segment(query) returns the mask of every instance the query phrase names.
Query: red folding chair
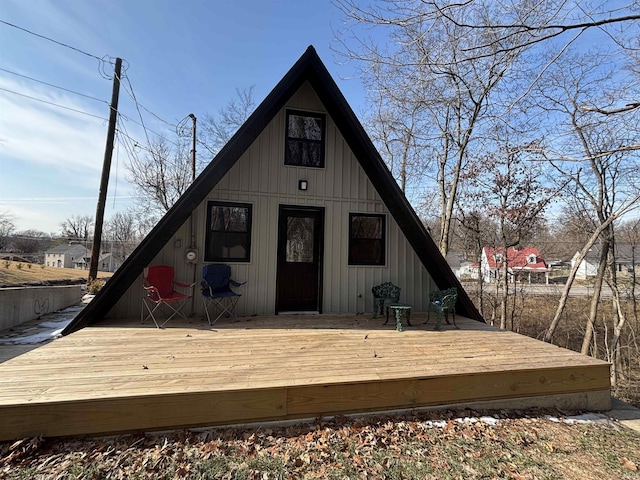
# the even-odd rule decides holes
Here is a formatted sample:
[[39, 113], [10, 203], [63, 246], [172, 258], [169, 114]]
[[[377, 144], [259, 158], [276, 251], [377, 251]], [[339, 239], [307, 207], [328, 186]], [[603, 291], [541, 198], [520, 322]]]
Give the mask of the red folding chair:
[[[188, 300], [192, 297], [192, 293], [181, 293], [174, 288], [178, 287], [184, 290], [193, 288], [195, 284], [186, 284], [174, 281], [174, 268], [171, 266], [161, 265], [159, 266], [150, 266], [145, 268], [143, 274], [143, 287], [145, 291], [145, 295], [142, 300], [141, 323], [151, 317], [157, 328], [161, 328], [177, 314], [186, 320], [186, 315], [182, 311]], [[159, 324], [156, 317], [156, 311], [165, 305], [170, 309], [171, 313], [162, 324]], [[145, 317], [145, 307], [147, 313]]]

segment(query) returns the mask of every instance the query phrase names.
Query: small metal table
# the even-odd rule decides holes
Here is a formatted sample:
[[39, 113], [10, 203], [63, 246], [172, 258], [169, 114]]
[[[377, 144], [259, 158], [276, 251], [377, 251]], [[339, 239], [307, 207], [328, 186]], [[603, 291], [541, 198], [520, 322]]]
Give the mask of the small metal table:
[[406, 318], [407, 326], [413, 326], [410, 322], [410, 318], [412, 306], [407, 304], [401, 304], [398, 303], [394, 304], [390, 304], [388, 307], [389, 309], [395, 317], [396, 323], [396, 331], [403, 332], [402, 321], [403, 317]]

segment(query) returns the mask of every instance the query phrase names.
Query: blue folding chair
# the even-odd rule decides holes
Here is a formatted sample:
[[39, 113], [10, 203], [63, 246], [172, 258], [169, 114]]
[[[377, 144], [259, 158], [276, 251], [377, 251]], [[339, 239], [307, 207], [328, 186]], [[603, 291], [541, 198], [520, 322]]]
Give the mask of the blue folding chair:
[[[201, 282], [203, 302], [209, 325], [213, 325], [224, 315], [236, 317], [234, 309], [241, 295], [231, 290], [230, 286], [239, 287], [247, 282], [237, 282], [231, 278], [231, 268], [225, 264], [211, 264], [203, 266], [203, 279]], [[213, 321], [211, 317], [217, 313], [217, 315]]]

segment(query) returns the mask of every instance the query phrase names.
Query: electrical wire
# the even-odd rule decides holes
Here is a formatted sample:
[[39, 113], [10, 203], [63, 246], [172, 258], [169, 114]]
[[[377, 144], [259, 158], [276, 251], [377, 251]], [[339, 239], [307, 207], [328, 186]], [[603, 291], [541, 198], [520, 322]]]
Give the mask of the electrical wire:
[[55, 88], [77, 95], [109, 105], [109, 103], [105, 100], [101, 99], [75, 91], [56, 85], [25, 75], [5, 69], [0, 66], [0, 71], [1, 71], [30, 80], [39, 83]]
[[126, 115], [119, 112], [118, 111], [118, 115], [124, 119], [133, 123], [145, 129], [145, 133], [150, 132], [159, 137], [160, 137], [164, 138], [167, 142], [172, 144], [177, 147], [181, 147], [181, 145], [168, 139], [165, 135], [159, 133], [147, 127], [141, 123]]
[[102, 58], [84, 51], [75, 47], [69, 45], [58, 41], [48, 37], [34, 32], [6, 21], [0, 19], [0, 23], [4, 24], [17, 29], [59, 45], [95, 59], [102, 62], [104, 57]]
[[150, 114], [158, 120], [162, 122], [171, 127], [176, 127], [176, 125], [169, 122], [159, 116], [140, 103], [135, 96], [129, 77], [126, 74], [124, 77], [129, 85], [129, 90], [126, 85], [122, 85], [124, 89], [127, 93], [134, 101], [136, 103], [137, 107], [141, 108]]
[[148, 134], [139, 106], [138, 102], [133, 91], [133, 89], [130, 81], [128, 77], [129, 76], [125, 77], [129, 85], [130, 91], [131, 89], [130, 93], [134, 101], [140, 120], [140, 125], [142, 126], [147, 142], [147, 143], [151, 148], [151, 143]]
[[108, 122], [108, 119], [101, 117], [100, 116], [62, 105], [56, 103], [41, 99], [17, 92], [1, 87], [0, 86], [0, 90], [33, 100], [53, 106], [71, 111], [99, 119]]

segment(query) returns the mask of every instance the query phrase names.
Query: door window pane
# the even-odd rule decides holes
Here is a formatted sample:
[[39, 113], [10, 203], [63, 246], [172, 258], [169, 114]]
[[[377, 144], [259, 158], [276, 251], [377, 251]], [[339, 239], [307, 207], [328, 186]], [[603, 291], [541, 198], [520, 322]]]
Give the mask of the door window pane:
[[287, 232], [285, 261], [291, 263], [312, 263], [314, 260], [314, 218], [302, 217], [289, 217], [287, 220]]

